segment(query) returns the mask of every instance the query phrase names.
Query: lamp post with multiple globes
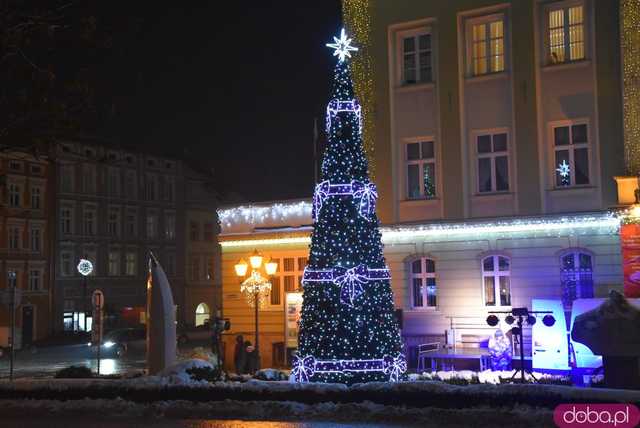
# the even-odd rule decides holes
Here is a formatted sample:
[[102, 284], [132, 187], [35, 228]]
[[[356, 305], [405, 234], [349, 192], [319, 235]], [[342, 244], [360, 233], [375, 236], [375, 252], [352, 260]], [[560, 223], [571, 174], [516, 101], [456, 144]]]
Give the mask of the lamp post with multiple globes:
[[[271, 284], [268, 279], [277, 272], [277, 263], [270, 258], [266, 263], [263, 263], [263, 256], [255, 249], [253, 253], [249, 258], [249, 264], [243, 258], [234, 266], [236, 275], [241, 278], [247, 277], [248, 269], [249, 265], [251, 266], [251, 273], [241, 284], [241, 291], [246, 297], [249, 304], [254, 306], [255, 328], [255, 349], [258, 368], [260, 364], [259, 339], [259, 306], [263, 305], [271, 290]], [[261, 274], [261, 268], [265, 271], [266, 277]]]

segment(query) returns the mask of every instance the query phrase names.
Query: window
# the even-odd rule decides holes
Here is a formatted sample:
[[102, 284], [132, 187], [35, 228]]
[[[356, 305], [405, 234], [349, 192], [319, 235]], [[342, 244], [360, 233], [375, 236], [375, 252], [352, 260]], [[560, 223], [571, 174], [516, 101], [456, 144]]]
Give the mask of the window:
[[41, 230], [38, 228], [32, 228], [31, 231], [30, 235], [31, 239], [31, 250], [35, 252], [40, 252], [41, 250]]
[[193, 221], [191, 222], [190, 223], [190, 239], [193, 241], [198, 241], [199, 239], [199, 226], [197, 222]]
[[200, 261], [198, 256], [192, 255], [191, 258], [189, 267], [190, 279], [192, 281], [198, 281], [200, 278]]
[[[97, 259], [97, 252], [94, 247], [90, 247], [84, 250], [84, 258], [89, 260], [92, 264], [93, 265], [93, 269], [89, 275], [90, 276], [96, 276], [99, 268], [102, 272], [104, 268], [96, 263]], [[74, 266], [74, 269], [77, 269], [77, 265], [78, 261], [76, 259], [76, 266]]]
[[478, 187], [478, 193], [500, 192], [509, 190], [508, 144], [506, 132], [493, 134], [477, 135], [476, 142]]
[[172, 276], [176, 275], [176, 257], [175, 253], [171, 252], [168, 252], [167, 255], [166, 271], [167, 275]]
[[109, 208], [108, 216], [107, 229], [109, 236], [116, 237], [119, 233], [119, 220], [120, 214], [118, 208]]
[[41, 274], [40, 270], [34, 269], [33, 269], [29, 271], [29, 280], [28, 284], [29, 291], [39, 291], [41, 288]]
[[74, 176], [74, 165], [62, 165], [61, 168], [61, 182], [60, 180], [61, 191], [66, 192], [73, 192]]
[[94, 209], [90, 209], [85, 207], [83, 215], [83, 233], [90, 236], [95, 235], [96, 231], [96, 213]]
[[165, 237], [166, 239], [171, 240], [175, 239], [175, 234], [176, 218], [174, 213], [165, 213]]
[[555, 187], [564, 187], [586, 185], [590, 184], [589, 171], [589, 146], [588, 127], [586, 123], [577, 123], [565, 126], [553, 126], [553, 140], [555, 156]]
[[172, 201], [174, 197], [174, 186], [175, 186], [173, 177], [165, 177], [163, 185], [163, 199], [168, 201]]
[[12, 250], [16, 250], [20, 249], [20, 227], [16, 226], [9, 226], [8, 231], [8, 248]]
[[203, 325], [207, 322], [209, 322], [211, 317], [210, 312], [209, 306], [205, 303], [201, 303], [196, 307], [195, 318], [195, 327]]
[[431, 199], [436, 197], [435, 145], [433, 141], [424, 141], [420, 142], [414, 142], [406, 144], [407, 182], [407, 197], [410, 199]]
[[127, 211], [126, 215], [125, 224], [125, 232], [128, 237], [135, 237], [137, 233], [137, 215], [135, 211]]
[[146, 200], [151, 201], [156, 200], [157, 190], [156, 192], [157, 186], [157, 178], [155, 175], [147, 174], [145, 182], [145, 194]]
[[158, 222], [157, 215], [152, 213], [147, 213], [146, 222], [146, 234], [147, 238], [155, 238], [157, 237], [158, 227]]
[[305, 268], [307, 264], [307, 257], [297, 257], [289, 256], [281, 259], [272, 258], [278, 265], [276, 273], [270, 279], [272, 286], [269, 302], [271, 306], [278, 306], [282, 305], [283, 299], [283, 293], [302, 291], [302, 279]]
[[8, 273], [12, 272], [16, 275], [9, 276], [8, 274], [7, 282], [7, 286], [10, 287], [18, 288], [18, 280], [20, 276], [20, 272], [16, 270], [9, 269], [7, 272]]
[[10, 161], [9, 164], [9, 169], [13, 171], [21, 171], [22, 169], [22, 163], [17, 161]]
[[548, 33], [549, 63], [554, 64], [585, 59], [585, 45], [584, 14], [582, 5], [568, 7], [554, 8], [548, 10]]
[[32, 187], [31, 192], [31, 208], [34, 209], [40, 209], [41, 207], [41, 188], [39, 187]]
[[72, 234], [72, 208], [67, 207], [63, 207], [61, 210], [61, 230], [62, 234]]
[[592, 259], [591, 255], [584, 252], [576, 251], [572, 251], [561, 256], [561, 284], [563, 292], [562, 300], [566, 310], [571, 310], [573, 301], [579, 298], [594, 298], [594, 289]]
[[213, 242], [214, 240], [214, 227], [213, 223], [205, 223], [204, 226], [204, 230], [203, 232], [204, 236], [204, 240], [208, 242]]
[[125, 185], [124, 189], [125, 195], [128, 199], [135, 199], [137, 196], [137, 187], [136, 172], [132, 170], [128, 170], [125, 174]]
[[12, 207], [19, 207], [20, 205], [20, 199], [21, 189], [19, 185], [14, 183], [10, 183], [12, 184], [9, 184], [9, 205]]
[[214, 276], [214, 264], [213, 257], [206, 257], [206, 279], [209, 280], [213, 280]]
[[471, 34], [470, 46], [471, 56], [471, 62], [470, 66], [472, 75], [476, 76], [504, 71], [505, 67], [505, 50], [504, 19], [501, 15], [481, 18], [479, 23], [478, 20], [472, 21], [470, 30]]
[[[483, 289], [484, 293], [484, 302], [485, 306], [511, 306], [510, 283], [510, 258], [495, 255], [484, 258], [482, 262]], [[495, 297], [498, 296], [499, 301]]]
[[84, 164], [82, 170], [82, 177], [83, 191], [86, 193], [95, 194], [96, 190], [96, 173], [95, 166], [90, 164]]
[[411, 262], [411, 276], [412, 304], [413, 308], [434, 308], [437, 304], [437, 291], [435, 269], [435, 262], [427, 258], [421, 258]]
[[107, 191], [109, 195], [115, 197], [119, 196], [119, 186], [120, 182], [119, 171], [117, 168], [108, 168], [107, 187]]
[[108, 254], [108, 276], [116, 276], [120, 275], [120, 251], [111, 250]]
[[61, 257], [60, 268], [61, 276], [71, 276], [73, 271], [72, 262], [72, 254], [67, 251], [63, 251], [65, 252], [61, 252]]
[[137, 257], [136, 252], [132, 251], [127, 251], [125, 258], [125, 274], [129, 276], [133, 276], [136, 275], [137, 263]]
[[42, 173], [42, 167], [39, 165], [31, 165], [30, 167], [30, 171], [32, 175], [41, 175]]
[[402, 36], [402, 84], [428, 83], [433, 81], [432, 68], [432, 47], [431, 34], [427, 33]]

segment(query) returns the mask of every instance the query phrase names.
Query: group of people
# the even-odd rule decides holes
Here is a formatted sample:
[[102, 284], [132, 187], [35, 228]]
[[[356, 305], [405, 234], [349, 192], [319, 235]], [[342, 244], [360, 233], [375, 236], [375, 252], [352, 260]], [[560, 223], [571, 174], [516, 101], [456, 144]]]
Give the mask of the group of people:
[[245, 341], [242, 335], [237, 335], [234, 353], [234, 362], [237, 375], [238, 374], [249, 374], [253, 375], [257, 370], [259, 365], [258, 360], [258, 352], [249, 340]]

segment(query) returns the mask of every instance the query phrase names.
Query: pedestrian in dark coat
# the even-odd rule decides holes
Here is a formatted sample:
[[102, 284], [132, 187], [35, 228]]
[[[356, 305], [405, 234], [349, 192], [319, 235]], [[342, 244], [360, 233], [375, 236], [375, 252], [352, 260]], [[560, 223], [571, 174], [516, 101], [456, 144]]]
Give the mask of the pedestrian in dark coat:
[[237, 375], [238, 374], [246, 374], [246, 369], [247, 361], [246, 348], [244, 344], [244, 340], [242, 335], [236, 335], [236, 341], [234, 353], [234, 362]]
[[246, 363], [247, 373], [254, 375], [258, 368], [258, 353], [257, 351], [250, 341], [245, 341], [246, 359]]

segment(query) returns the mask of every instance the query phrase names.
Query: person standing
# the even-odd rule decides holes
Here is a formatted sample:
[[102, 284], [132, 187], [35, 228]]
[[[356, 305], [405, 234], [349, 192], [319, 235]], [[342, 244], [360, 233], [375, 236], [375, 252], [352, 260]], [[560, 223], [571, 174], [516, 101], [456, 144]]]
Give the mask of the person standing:
[[238, 374], [243, 374], [246, 372], [247, 358], [246, 350], [244, 342], [244, 339], [242, 335], [236, 335], [236, 341], [234, 353], [234, 362], [237, 375]]

